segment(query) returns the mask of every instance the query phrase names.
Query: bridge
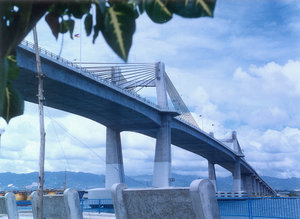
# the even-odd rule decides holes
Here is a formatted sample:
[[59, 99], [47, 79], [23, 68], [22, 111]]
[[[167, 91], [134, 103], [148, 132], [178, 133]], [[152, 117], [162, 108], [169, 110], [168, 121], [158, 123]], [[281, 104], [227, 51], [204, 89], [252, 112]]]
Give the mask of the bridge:
[[[246, 192], [250, 195], [276, 195], [276, 193], [246, 161], [240, 147], [237, 137], [236, 132], [232, 132], [232, 138], [220, 140], [214, 138], [213, 133], [206, 133], [198, 127], [165, 71], [163, 63], [147, 63], [125, 64], [112, 63], [108, 64], [94, 63], [73, 63], [39, 47], [44, 78], [44, 87], [47, 105], [51, 107], [89, 118], [106, 126], [106, 189], [110, 188], [113, 183], [124, 182], [124, 175], [121, 140], [120, 135], [121, 131], [130, 131], [139, 133], [156, 139], [155, 155], [152, 187], [170, 187], [171, 165], [171, 144], [201, 156], [208, 160], [208, 166], [209, 178], [217, 188], [215, 166], [217, 164], [231, 172], [233, 177], [233, 192], [238, 193]], [[24, 40], [17, 48], [17, 62], [20, 69], [20, 75], [14, 85], [22, 92], [25, 101], [37, 103], [37, 81], [35, 77], [37, 73], [36, 66], [34, 44]], [[155, 104], [137, 94], [137, 91], [144, 87], [156, 87], [157, 104]], [[169, 102], [174, 105], [175, 110], [170, 110]], [[232, 149], [225, 144], [232, 144]], [[171, 100], [168, 101], [168, 94]]]

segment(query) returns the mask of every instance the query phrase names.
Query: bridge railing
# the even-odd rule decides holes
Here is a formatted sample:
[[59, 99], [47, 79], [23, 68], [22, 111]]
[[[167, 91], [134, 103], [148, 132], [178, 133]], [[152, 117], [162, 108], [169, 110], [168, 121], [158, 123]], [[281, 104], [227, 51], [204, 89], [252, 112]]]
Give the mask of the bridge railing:
[[226, 198], [218, 198], [218, 203], [221, 216], [225, 218], [251, 218], [249, 219], [256, 218], [280, 218], [285, 219], [300, 218], [300, 198], [294, 197], [260, 197], [238, 198]]
[[[43, 48], [39, 47], [39, 53], [49, 58], [64, 65], [79, 73], [91, 79], [106, 85], [128, 96], [135, 98], [149, 106], [159, 109], [159, 106], [147, 99], [143, 97], [136, 93], [126, 89], [123, 89], [110, 81], [96, 76], [90, 71], [83, 67], [57, 55]], [[27, 40], [23, 40], [20, 44], [34, 51], [35, 49], [35, 45]]]
[[[200, 132], [205, 135], [209, 137], [212, 137], [210, 136], [209, 135], [209, 134], [193, 124], [179, 116], [178, 116], [174, 118], [185, 124], [193, 128], [199, 132]], [[215, 138], [213, 139], [216, 141], [224, 147], [228, 149], [230, 151], [234, 153], [235, 153], [234, 150], [227, 145]]]
[[[251, 219], [258, 218], [272, 218], [291, 219], [300, 218], [300, 197], [239, 197], [221, 197], [217, 198], [220, 214], [222, 218], [247, 218]], [[85, 212], [114, 212], [112, 199], [82, 199], [81, 201], [82, 211]]]
[[112, 199], [81, 199], [81, 206], [82, 212], [99, 212], [97, 213], [106, 212], [114, 212], [113, 202]]

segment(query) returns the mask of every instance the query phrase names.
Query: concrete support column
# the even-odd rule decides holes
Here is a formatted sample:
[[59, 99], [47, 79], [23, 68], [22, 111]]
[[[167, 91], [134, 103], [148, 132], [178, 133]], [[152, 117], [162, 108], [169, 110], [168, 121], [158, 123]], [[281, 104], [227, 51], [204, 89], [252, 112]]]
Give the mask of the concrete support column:
[[124, 171], [122, 153], [120, 131], [115, 130], [108, 127], [106, 129], [106, 171], [105, 184], [105, 188], [110, 190], [111, 186], [116, 183], [124, 183]]
[[170, 183], [169, 181], [171, 174], [171, 138], [170, 117], [167, 115], [161, 115], [162, 119], [161, 127], [158, 129], [156, 141], [155, 157], [154, 164], [154, 169], [152, 186], [155, 187], [169, 187]]
[[236, 192], [241, 192], [241, 176], [240, 163], [240, 159], [238, 156], [237, 158], [234, 165], [233, 180], [233, 191]]
[[247, 190], [246, 179], [246, 175], [241, 174], [241, 191], [246, 191]]
[[243, 184], [242, 190], [247, 192], [249, 196], [250, 195], [253, 195], [253, 190], [252, 179], [250, 175], [242, 175], [242, 186]]
[[164, 63], [160, 62], [158, 62], [156, 68], [156, 86], [157, 100], [157, 104], [161, 109], [165, 109], [168, 108], [167, 95], [166, 85], [165, 74], [165, 68]]
[[[154, 167], [152, 187], [169, 187], [170, 183], [171, 169], [171, 137], [170, 118], [167, 114], [161, 114], [161, 126], [157, 132], [156, 143], [155, 156]], [[158, 62], [156, 68], [156, 84], [157, 102], [158, 106], [162, 109], [168, 109], [167, 94], [165, 76], [165, 70], [164, 63]]]
[[217, 189], [216, 178], [215, 165], [209, 161], [208, 162], [208, 176], [209, 180], [212, 182], [213, 186], [214, 184], [215, 192], [219, 191]]
[[260, 190], [259, 188], [260, 194], [261, 197], [263, 194], [263, 186], [260, 180], [259, 182], [259, 186]]
[[256, 179], [256, 185], [257, 191], [257, 195], [260, 196], [260, 183], [258, 179]]
[[247, 183], [246, 181], [247, 187], [247, 192], [249, 196], [253, 196], [255, 192], [255, 189], [253, 183], [253, 177], [251, 175], [247, 175], [246, 179]]
[[251, 176], [251, 179], [253, 191], [252, 195], [256, 195], [256, 186], [255, 177], [253, 176]]

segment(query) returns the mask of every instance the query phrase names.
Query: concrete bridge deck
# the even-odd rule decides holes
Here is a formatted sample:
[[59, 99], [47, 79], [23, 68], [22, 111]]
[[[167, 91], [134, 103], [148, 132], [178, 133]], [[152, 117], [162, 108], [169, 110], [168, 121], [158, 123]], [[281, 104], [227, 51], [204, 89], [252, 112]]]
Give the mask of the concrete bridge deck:
[[[240, 168], [241, 174], [254, 176], [271, 191], [274, 192], [270, 186], [262, 179], [250, 165], [233, 150], [201, 130], [175, 117], [178, 113], [171, 110], [163, 110], [156, 105], [137, 95], [122, 89], [113, 84], [94, 78], [89, 72], [83, 71], [76, 66], [69, 63], [65, 63], [52, 54], [41, 53], [42, 70], [45, 75], [44, 84], [45, 105], [82, 116], [93, 120], [113, 129], [121, 131], [131, 131], [140, 133], [155, 138], [157, 134], [157, 130], [161, 125], [162, 114], [171, 116], [171, 144], [192, 152], [206, 158], [209, 162], [219, 165], [233, 173], [236, 160], [240, 159]], [[20, 76], [15, 83], [16, 87], [21, 91], [25, 100], [31, 102], [37, 103], [37, 89], [35, 53], [33, 49], [20, 44], [17, 49], [17, 62], [20, 69]]]

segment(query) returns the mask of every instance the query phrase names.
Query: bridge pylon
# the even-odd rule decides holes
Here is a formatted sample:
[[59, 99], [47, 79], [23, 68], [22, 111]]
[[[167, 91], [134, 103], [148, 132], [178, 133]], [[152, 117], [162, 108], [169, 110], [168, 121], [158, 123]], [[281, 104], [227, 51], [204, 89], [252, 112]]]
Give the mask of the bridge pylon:
[[216, 192], [219, 190], [217, 190], [216, 175], [215, 168], [215, 164], [214, 164], [209, 161], [208, 162], [208, 175], [209, 175], [208, 177], [210, 181], [211, 181], [214, 186]]
[[[157, 129], [156, 143], [154, 165], [152, 187], [170, 187], [171, 169], [171, 128], [170, 126], [171, 120], [170, 116], [166, 113], [161, 115], [161, 126]], [[165, 68], [164, 63], [158, 61], [156, 68], [156, 83], [157, 105], [162, 109], [168, 109], [167, 95], [165, 75]]]
[[[123, 160], [122, 151], [121, 140], [120, 131], [107, 127], [106, 128], [106, 165], [105, 186], [106, 190], [110, 190], [111, 186], [116, 183], [124, 183], [124, 171]], [[111, 82], [117, 84], [121, 82], [123, 78], [120, 69], [117, 67], [112, 67], [111, 72]]]
[[[208, 178], [213, 184], [216, 192], [218, 191], [217, 189], [216, 174], [215, 168], [215, 164], [208, 160]], [[214, 133], [213, 132], [209, 132], [209, 136], [214, 137]]]

